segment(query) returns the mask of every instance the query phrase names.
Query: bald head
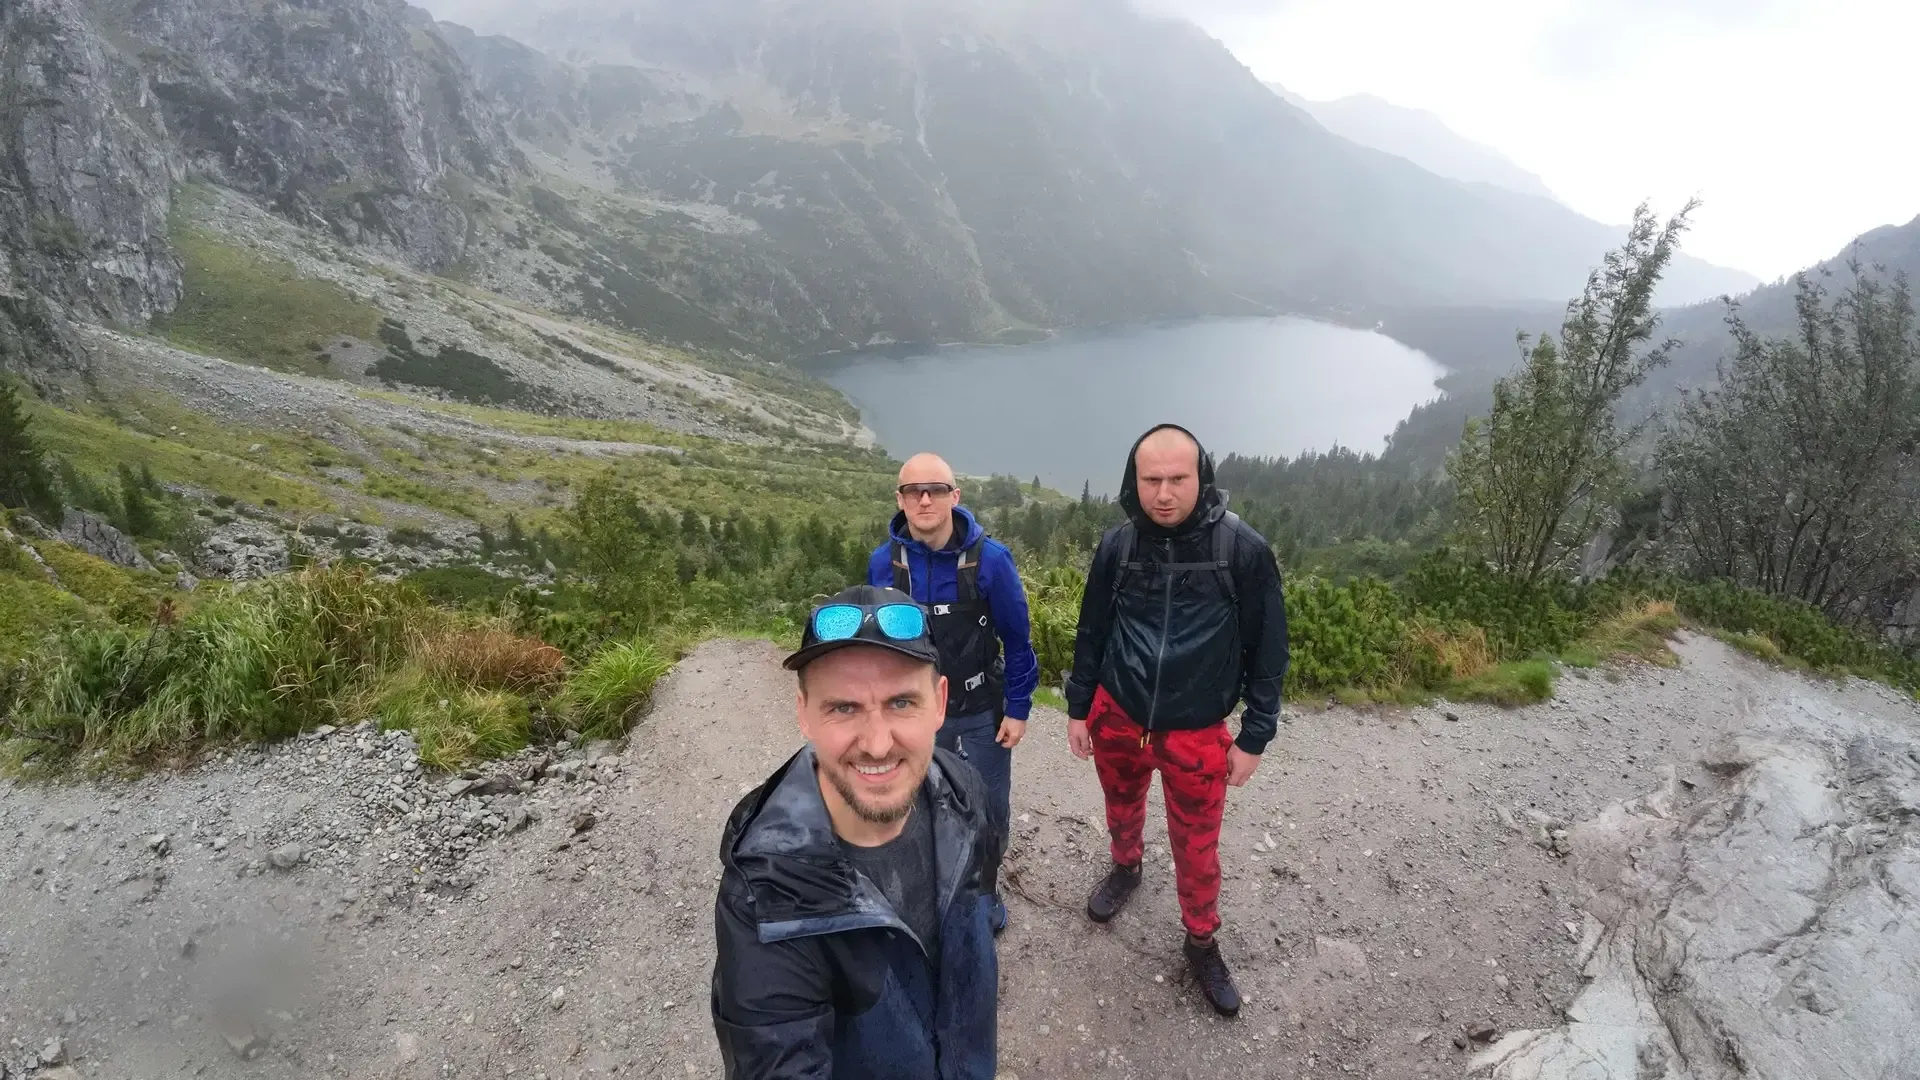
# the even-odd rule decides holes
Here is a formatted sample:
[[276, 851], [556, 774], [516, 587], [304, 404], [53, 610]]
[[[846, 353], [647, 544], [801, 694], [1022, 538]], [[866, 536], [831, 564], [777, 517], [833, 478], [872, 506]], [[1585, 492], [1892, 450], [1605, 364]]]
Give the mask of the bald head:
[[935, 453], [920, 453], [909, 458], [900, 470], [898, 481], [901, 485], [925, 483], [943, 483], [951, 486], [955, 485], [955, 474], [947, 462]]
[[908, 459], [900, 471], [896, 499], [912, 536], [936, 550], [944, 548], [953, 535], [954, 508], [961, 499], [953, 470], [944, 459], [933, 453], [919, 453]]
[[1142, 459], [1150, 455], [1159, 458], [1182, 457], [1197, 475], [1199, 466], [1200, 446], [1194, 438], [1180, 429], [1168, 427], [1156, 430], [1143, 439], [1136, 453], [1136, 468]]
[[1153, 432], [1142, 440], [1135, 454], [1136, 493], [1142, 510], [1157, 524], [1169, 528], [1179, 525], [1190, 517], [1197, 505], [1200, 493], [1200, 447], [1194, 438], [1179, 429], [1163, 428]]

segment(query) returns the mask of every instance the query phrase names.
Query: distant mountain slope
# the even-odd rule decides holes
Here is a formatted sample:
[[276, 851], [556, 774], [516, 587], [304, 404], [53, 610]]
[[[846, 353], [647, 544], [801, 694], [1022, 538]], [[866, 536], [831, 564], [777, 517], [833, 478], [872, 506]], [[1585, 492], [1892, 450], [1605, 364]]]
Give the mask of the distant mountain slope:
[[[572, 3], [517, 7], [490, 25], [569, 63], [573, 77], [558, 89], [549, 59], [511, 61], [513, 45], [444, 28], [523, 137], [612, 194], [710, 205], [756, 225], [754, 245], [812, 292], [859, 284], [876, 310], [862, 335], [842, 307], [818, 305], [845, 340], [980, 336], [983, 329], [1094, 323], [1163, 315], [1277, 308], [1308, 311], [1410, 303], [1467, 303], [1559, 298], [1574, 290], [1620, 232], [1542, 199], [1452, 181], [1332, 134], [1269, 91], [1221, 45], [1188, 24], [1144, 18], [1121, 0], [1067, 0], [1042, 7], [1001, 0], [953, 0], [905, 5], [869, 0]], [[1681, 259], [1669, 283], [1674, 300], [1694, 299], [1747, 283], [1697, 260]]]
[[1450, 128], [1442, 118], [1429, 111], [1397, 105], [1370, 94], [1357, 94], [1326, 101], [1309, 100], [1276, 83], [1267, 84], [1276, 94], [1307, 113], [1333, 133], [1360, 144], [1407, 159], [1437, 175], [1465, 182], [1486, 183], [1520, 194], [1558, 200], [1542, 178], [1521, 167], [1496, 148], [1471, 140]]
[[[1726, 307], [1718, 301], [1709, 301], [1668, 313], [1664, 329], [1681, 340], [1667, 369], [1656, 374], [1649, 384], [1654, 391], [1665, 392], [1681, 386], [1706, 386], [1717, 378], [1717, 365], [1732, 345], [1725, 325]], [[1832, 257], [1807, 269], [1804, 273], [1837, 294], [1851, 281], [1848, 262], [1856, 260], [1872, 273], [1903, 274], [1920, 282], [1920, 215], [1902, 225], [1888, 225], [1864, 233]], [[1741, 317], [1754, 331], [1778, 336], [1792, 332], [1796, 316], [1794, 303], [1798, 288], [1792, 277], [1751, 290], [1737, 298]]]

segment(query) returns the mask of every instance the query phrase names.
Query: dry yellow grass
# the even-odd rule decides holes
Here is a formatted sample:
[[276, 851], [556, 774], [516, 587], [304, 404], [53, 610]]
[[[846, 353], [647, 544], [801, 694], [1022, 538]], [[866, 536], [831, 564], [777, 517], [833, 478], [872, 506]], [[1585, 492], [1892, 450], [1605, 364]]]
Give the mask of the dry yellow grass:
[[555, 685], [565, 671], [565, 656], [557, 649], [538, 640], [522, 637], [498, 628], [442, 629], [427, 630], [416, 635], [411, 648], [412, 657], [429, 675], [474, 689], [525, 692]]

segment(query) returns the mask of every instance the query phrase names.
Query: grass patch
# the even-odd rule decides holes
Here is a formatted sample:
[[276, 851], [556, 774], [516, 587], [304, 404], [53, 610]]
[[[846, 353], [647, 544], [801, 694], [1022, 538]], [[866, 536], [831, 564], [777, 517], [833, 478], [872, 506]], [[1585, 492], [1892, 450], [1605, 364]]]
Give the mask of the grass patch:
[[1771, 638], [1761, 633], [1747, 632], [1722, 632], [1717, 635], [1720, 640], [1749, 655], [1770, 663], [1785, 665], [1789, 659], [1787, 653]]
[[1036, 688], [1033, 695], [1033, 702], [1036, 706], [1050, 708], [1064, 713], [1067, 708], [1067, 703], [1062, 692], [1052, 687], [1041, 686]]
[[672, 669], [674, 661], [648, 641], [638, 640], [613, 645], [601, 651], [569, 679], [560, 701], [561, 711], [576, 730], [591, 738], [618, 738], [632, 726], [649, 702], [655, 684]]
[[1492, 703], [1507, 707], [1515, 707], [1543, 702], [1552, 699], [1557, 675], [1552, 661], [1543, 658], [1503, 663], [1470, 678], [1463, 679], [1446, 688], [1443, 695], [1454, 700]]
[[[290, 479], [226, 449], [183, 442], [180, 436], [163, 437], [130, 428], [113, 418], [41, 406], [33, 407], [36, 435], [44, 449], [73, 463], [83, 473], [109, 477], [120, 462], [143, 462], [159, 481], [184, 484], [216, 491], [231, 500], [243, 500], [256, 505], [276, 504], [284, 509], [331, 513], [338, 507], [314, 485]], [[205, 433], [207, 442], [229, 448], [244, 435]]]
[[58, 575], [65, 589], [81, 600], [99, 607], [119, 622], [144, 622], [152, 617], [161, 599], [172, 592], [171, 583], [161, 574], [130, 571], [61, 543], [39, 542], [34, 547]]
[[1668, 646], [1669, 639], [1683, 624], [1673, 601], [1660, 599], [1644, 599], [1630, 602], [1613, 615], [1602, 620], [1570, 651], [1579, 650], [1599, 660], [1637, 659], [1668, 667], [1678, 666], [1679, 659]]
[[371, 342], [380, 326], [381, 314], [375, 307], [356, 300], [332, 282], [300, 277], [294, 265], [229, 244], [202, 229], [175, 227], [172, 240], [184, 264], [182, 300], [173, 312], [154, 321], [156, 328], [175, 344], [195, 352], [282, 371], [324, 376], [339, 375], [332, 363], [319, 359], [329, 342], [346, 335]]
[[207, 743], [232, 739], [269, 740], [294, 734], [306, 726], [341, 719], [339, 706], [373, 675], [398, 663], [405, 656], [406, 641], [426, 609], [415, 593], [371, 579], [364, 570], [330, 568], [267, 579], [249, 588], [218, 596], [178, 620], [165, 605], [151, 626], [82, 628], [63, 636], [48, 675], [21, 711], [17, 734], [33, 742], [39, 755], [57, 761], [90, 756], [123, 763], [181, 758]]
[[51, 584], [34, 569], [21, 573], [0, 573], [0, 666], [24, 660], [41, 658], [48, 639], [83, 626], [104, 622], [103, 618], [77, 597]]
[[563, 653], [542, 641], [522, 637], [494, 627], [454, 627], [437, 629], [419, 634], [410, 649], [415, 663], [430, 676], [446, 683], [482, 690], [505, 690], [525, 694], [550, 688], [558, 683], [567, 665]]
[[423, 764], [448, 771], [477, 760], [505, 756], [527, 746], [531, 728], [531, 709], [525, 698], [509, 692], [473, 688], [439, 678], [418, 667], [405, 667], [379, 684], [368, 700], [384, 730], [407, 730], [414, 735]]

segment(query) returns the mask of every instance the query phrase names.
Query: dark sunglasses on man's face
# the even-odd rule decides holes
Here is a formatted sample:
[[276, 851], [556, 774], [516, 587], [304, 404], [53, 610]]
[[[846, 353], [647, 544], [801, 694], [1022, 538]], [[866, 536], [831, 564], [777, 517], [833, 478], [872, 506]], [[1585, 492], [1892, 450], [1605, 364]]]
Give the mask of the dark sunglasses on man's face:
[[933, 498], [943, 498], [953, 493], [955, 489], [953, 485], [942, 483], [912, 483], [900, 485], [897, 489], [899, 494], [910, 499]]

